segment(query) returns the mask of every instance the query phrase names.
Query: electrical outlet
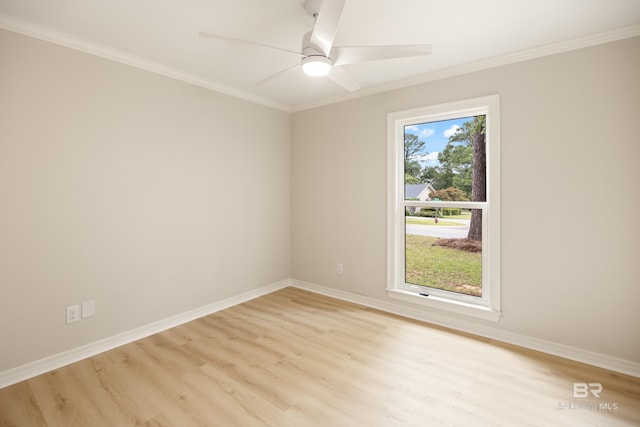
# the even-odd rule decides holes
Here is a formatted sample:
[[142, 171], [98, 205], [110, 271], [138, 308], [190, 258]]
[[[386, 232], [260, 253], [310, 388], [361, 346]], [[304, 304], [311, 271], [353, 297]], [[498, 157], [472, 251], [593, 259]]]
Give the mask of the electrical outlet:
[[344, 270], [343, 265], [342, 263], [338, 263], [336, 269], [336, 273], [340, 275], [342, 275], [344, 274]]
[[80, 305], [72, 305], [74, 306], [70, 306], [66, 307], [66, 323], [68, 324], [80, 321]]

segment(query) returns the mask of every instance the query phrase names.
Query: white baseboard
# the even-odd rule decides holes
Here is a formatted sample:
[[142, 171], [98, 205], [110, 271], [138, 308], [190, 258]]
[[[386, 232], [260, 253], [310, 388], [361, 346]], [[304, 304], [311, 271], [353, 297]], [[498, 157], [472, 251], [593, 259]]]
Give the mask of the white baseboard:
[[128, 331], [20, 366], [0, 373], [0, 389], [8, 386], [135, 341], [196, 319], [291, 286], [398, 315], [446, 327], [484, 337], [607, 369], [640, 378], [640, 363], [634, 362], [565, 345], [484, 326], [468, 321], [461, 320], [393, 303], [296, 280], [284, 280], [227, 299]]
[[398, 304], [321, 286], [303, 281], [291, 280], [291, 286], [387, 312], [457, 330], [479, 336], [565, 358], [640, 378], [640, 363], [614, 357], [558, 343], [501, 330], [493, 327], [486, 326], [473, 322], [450, 317], [427, 311], [422, 308], [413, 308]]
[[11, 385], [84, 359], [143, 338], [166, 330], [199, 318], [225, 309], [290, 286], [290, 280], [284, 280], [279, 282], [269, 285], [238, 295], [162, 320], [100, 340], [14, 368], [0, 372], [0, 389]]

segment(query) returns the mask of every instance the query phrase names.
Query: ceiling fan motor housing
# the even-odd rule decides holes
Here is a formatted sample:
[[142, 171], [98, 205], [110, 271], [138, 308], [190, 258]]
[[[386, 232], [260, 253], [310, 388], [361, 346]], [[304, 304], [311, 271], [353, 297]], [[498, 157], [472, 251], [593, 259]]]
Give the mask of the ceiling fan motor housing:
[[315, 56], [321, 56], [326, 57], [322, 51], [322, 50], [312, 44], [310, 40], [312, 32], [310, 31], [303, 36], [301, 53], [306, 57]]

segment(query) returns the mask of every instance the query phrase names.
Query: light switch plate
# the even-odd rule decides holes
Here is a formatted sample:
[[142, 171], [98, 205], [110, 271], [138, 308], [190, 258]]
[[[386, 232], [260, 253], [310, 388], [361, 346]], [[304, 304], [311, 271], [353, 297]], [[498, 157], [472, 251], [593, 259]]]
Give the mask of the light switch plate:
[[82, 318], [85, 318], [90, 317], [95, 315], [95, 301], [93, 300], [90, 300], [82, 302]]

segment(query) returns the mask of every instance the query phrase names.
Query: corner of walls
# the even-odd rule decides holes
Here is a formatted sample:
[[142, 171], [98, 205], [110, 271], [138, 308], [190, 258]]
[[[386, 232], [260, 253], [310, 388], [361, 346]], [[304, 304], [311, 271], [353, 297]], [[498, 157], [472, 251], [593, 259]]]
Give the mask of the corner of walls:
[[254, 290], [236, 295], [196, 309], [192, 310], [146, 325], [57, 354], [4, 371], [0, 373], [0, 389], [28, 379], [104, 352], [197, 319], [220, 311], [290, 286], [290, 280], [283, 280]]

